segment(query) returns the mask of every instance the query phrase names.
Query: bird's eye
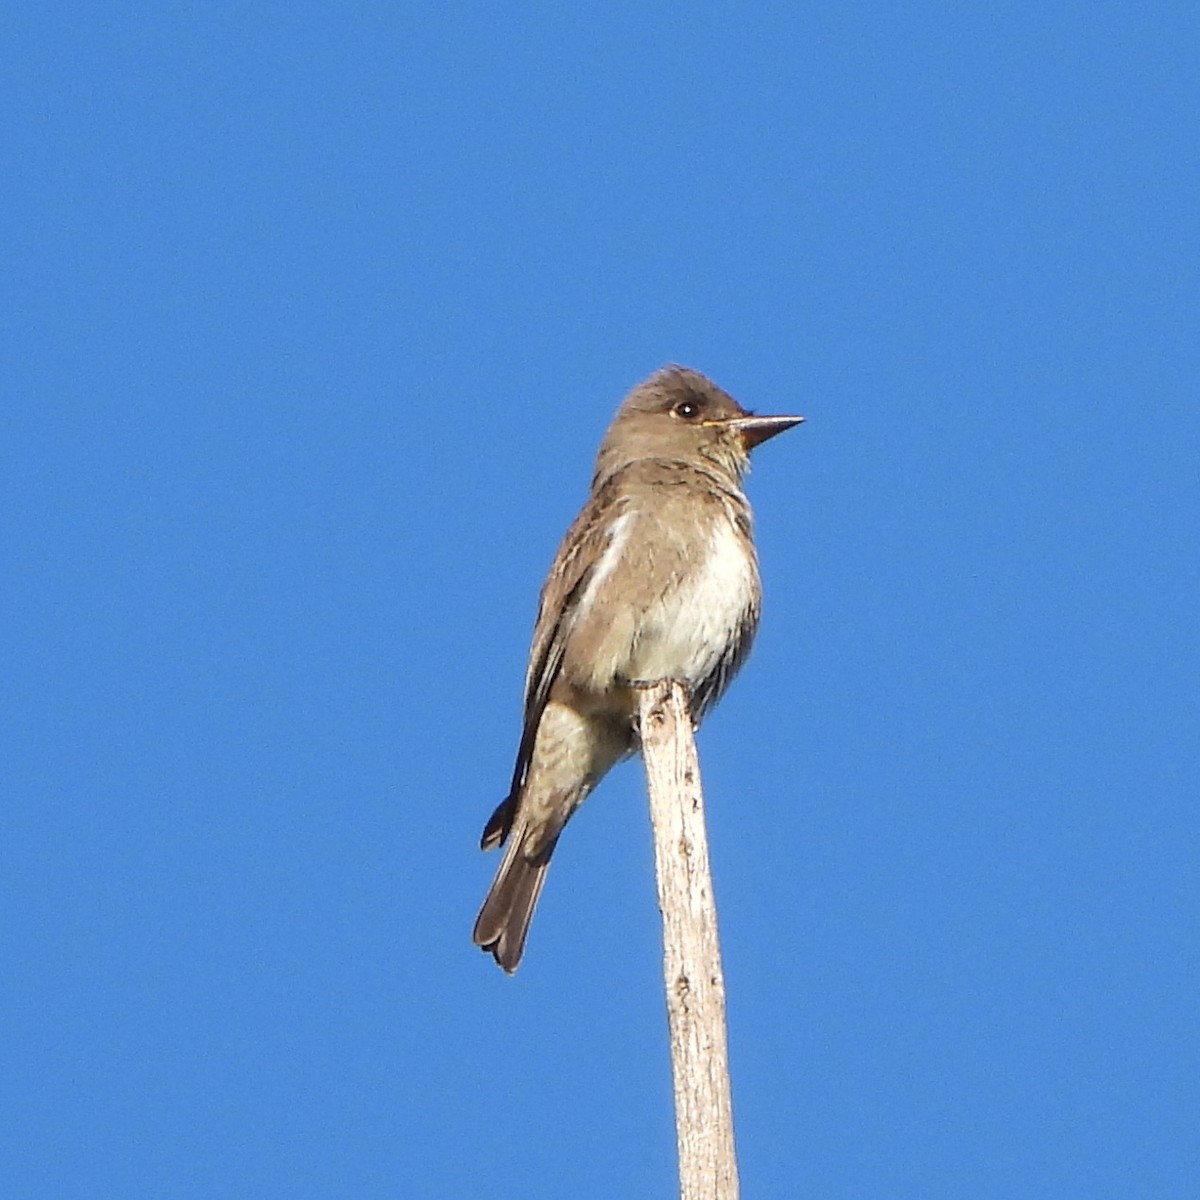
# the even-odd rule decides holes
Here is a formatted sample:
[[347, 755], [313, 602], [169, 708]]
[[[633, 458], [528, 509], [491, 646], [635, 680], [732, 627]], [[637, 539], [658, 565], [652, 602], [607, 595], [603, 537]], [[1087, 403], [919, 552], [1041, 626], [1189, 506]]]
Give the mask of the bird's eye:
[[678, 417], [689, 420], [694, 419], [699, 413], [699, 405], [691, 401], [682, 401], [675, 405], [673, 411]]

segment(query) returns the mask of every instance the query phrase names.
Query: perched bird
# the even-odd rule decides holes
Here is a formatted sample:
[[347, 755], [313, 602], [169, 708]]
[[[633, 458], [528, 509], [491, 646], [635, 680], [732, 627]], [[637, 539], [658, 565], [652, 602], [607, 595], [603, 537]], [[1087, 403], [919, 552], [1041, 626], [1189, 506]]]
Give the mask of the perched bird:
[[511, 974], [521, 959], [530, 922], [556, 843], [570, 817], [613, 765], [638, 750], [636, 686], [666, 679], [685, 683], [696, 726], [725, 690], [749, 652], [759, 619], [761, 590], [749, 505], [741, 486], [752, 448], [803, 420], [800, 416], [753, 416], [717, 385], [696, 371], [671, 365], [637, 386], [624, 400], [599, 449], [589, 499], [562, 541], [542, 591], [526, 679], [523, 730], [510, 790], [486, 824], [480, 844], [485, 850], [508, 845], [474, 928], [474, 941]]

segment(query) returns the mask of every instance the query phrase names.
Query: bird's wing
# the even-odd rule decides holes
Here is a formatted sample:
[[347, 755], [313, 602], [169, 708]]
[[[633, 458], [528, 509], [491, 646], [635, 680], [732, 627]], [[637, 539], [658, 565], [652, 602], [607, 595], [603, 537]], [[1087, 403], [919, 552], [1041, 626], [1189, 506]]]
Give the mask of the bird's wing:
[[589, 586], [616, 534], [618, 513], [602, 493], [588, 502], [565, 536], [541, 593], [526, 679], [523, 736], [514, 774], [514, 792], [523, 781], [532, 753], [536, 732], [553, 684], [559, 673], [565, 649]]
[[563, 539], [548, 577], [542, 589], [526, 679], [523, 728], [509, 794], [499, 806], [484, 831], [482, 842], [485, 849], [504, 843], [516, 814], [517, 800], [526, 779], [542, 715], [561, 668], [564, 652], [587, 590], [617, 532], [618, 511], [607, 488], [589, 500]]

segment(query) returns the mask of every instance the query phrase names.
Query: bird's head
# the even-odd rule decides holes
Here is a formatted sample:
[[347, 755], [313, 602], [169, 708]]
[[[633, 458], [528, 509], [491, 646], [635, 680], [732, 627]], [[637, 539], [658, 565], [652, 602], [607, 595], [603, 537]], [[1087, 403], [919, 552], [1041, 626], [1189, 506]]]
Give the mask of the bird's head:
[[632, 462], [647, 459], [673, 460], [715, 467], [738, 481], [748, 466], [750, 450], [805, 419], [799, 416], [757, 416], [742, 408], [729, 394], [698, 371], [672, 365], [655, 373], [629, 393], [610, 426], [598, 454], [596, 480], [605, 479]]

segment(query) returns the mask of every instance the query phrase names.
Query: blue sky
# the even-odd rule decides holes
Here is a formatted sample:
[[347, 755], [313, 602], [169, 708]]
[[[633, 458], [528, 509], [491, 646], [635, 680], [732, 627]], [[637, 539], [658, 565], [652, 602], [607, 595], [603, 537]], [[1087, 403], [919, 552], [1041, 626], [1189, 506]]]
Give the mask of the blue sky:
[[495, 865], [475, 843], [510, 773], [536, 590], [584, 493], [596, 444], [624, 391], [667, 360], [699, 367], [757, 411], [804, 412], [809, 423], [759, 451], [751, 480], [765, 584], [765, 620], [751, 663], [700, 736], [727, 975], [735, 1108], [747, 1196], [1191, 1198], [1199, 1189], [1197, 1040], [1198, 313], [1197, 11], [1193, 5], [610, 5], [588, 16], [566, 6], [46, 5], [6, 16], [0, 82], [6, 109], [0, 490], [3, 509], [0, 903], [0, 1189], [9, 1200], [670, 1196], [675, 1145], [649, 832], [638, 764], [615, 770], [564, 837], [520, 973], [508, 980], [469, 941], [471, 923]]

